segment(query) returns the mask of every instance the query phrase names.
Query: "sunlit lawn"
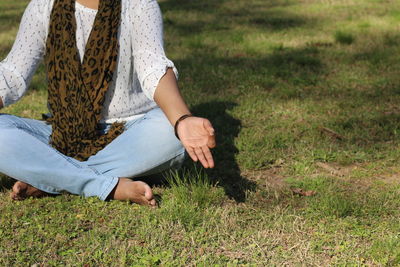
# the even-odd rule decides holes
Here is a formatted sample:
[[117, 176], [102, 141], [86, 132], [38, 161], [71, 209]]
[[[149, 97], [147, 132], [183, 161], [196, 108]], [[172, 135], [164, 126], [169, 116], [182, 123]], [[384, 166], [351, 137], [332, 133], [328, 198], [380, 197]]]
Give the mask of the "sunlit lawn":
[[[95, 198], [86, 199], [69, 195], [13, 203], [8, 197], [11, 180], [5, 177], [0, 178], [4, 187], [0, 197], [0, 266], [41, 264], [45, 265], [125, 266], [184, 265], [319, 265], [400, 265], [400, 198], [399, 194], [400, 100], [400, 6], [394, 1], [356, 0], [219, 0], [165, 0], [160, 2], [164, 17], [166, 53], [176, 64], [180, 73], [180, 88], [195, 114], [208, 117], [217, 129], [218, 147], [214, 151], [217, 167], [208, 172], [188, 162], [184, 171], [168, 175], [170, 183], [153, 188], [162, 200], [157, 210], [117, 201], [103, 202]], [[46, 85], [43, 65], [34, 78], [29, 92], [20, 102], [1, 111], [23, 116], [38, 118], [46, 111]], [[6, 56], [14, 40], [20, 17], [28, 1], [2, 0], [0, 4], [0, 59]]]

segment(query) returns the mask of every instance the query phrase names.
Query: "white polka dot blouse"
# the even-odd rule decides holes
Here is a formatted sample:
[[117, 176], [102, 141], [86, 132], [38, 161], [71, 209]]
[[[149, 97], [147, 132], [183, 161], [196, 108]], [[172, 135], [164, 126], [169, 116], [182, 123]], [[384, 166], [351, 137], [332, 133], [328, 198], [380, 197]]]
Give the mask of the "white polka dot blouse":
[[[106, 95], [102, 114], [104, 122], [113, 122], [119, 120], [130, 120], [141, 116], [148, 111], [156, 107], [153, 97], [159, 81], [169, 67], [173, 68], [176, 78], [178, 73], [172, 61], [166, 57], [163, 46], [163, 31], [162, 18], [159, 6], [156, 0], [122, 0], [121, 23], [119, 31], [119, 43], [120, 47], [117, 64], [112, 83]], [[31, 0], [23, 15], [17, 36], [11, 51], [4, 60], [0, 62], [0, 96], [5, 106], [12, 104], [21, 98], [27, 90], [28, 86], [37, 66], [43, 58], [53, 0]], [[77, 24], [76, 35], [77, 46], [82, 60], [84, 55], [84, 49], [92, 27], [97, 11], [86, 7], [76, 2], [76, 10], [75, 15]]]

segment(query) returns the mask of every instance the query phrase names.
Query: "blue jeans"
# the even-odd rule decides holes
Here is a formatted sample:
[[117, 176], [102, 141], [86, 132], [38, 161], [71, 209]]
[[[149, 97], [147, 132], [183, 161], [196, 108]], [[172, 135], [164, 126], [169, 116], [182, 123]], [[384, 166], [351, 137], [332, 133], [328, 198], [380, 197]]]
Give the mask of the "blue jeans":
[[[102, 150], [87, 160], [82, 162], [66, 156], [54, 149], [48, 144], [51, 131], [51, 126], [42, 121], [17, 117], [12, 115], [0, 114], [0, 172], [16, 179], [27, 183], [43, 191], [54, 194], [58, 194], [63, 191], [87, 197], [96, 196], [103, 200], [107, 198], [116, 185], [119, 177], [127, 177], [131, 178], [155, 174], [173, 167], [177, 167], [181, 165], [185, 157], [185, 151], [179, 140], [175, 137], [173, 128], [161, 110], [157, 108], [150, 111], [140, 118], [127, 122], [125, 126], [125, 131]], [[110, 125], [104, 124], [103, 130], [107, 131]]]

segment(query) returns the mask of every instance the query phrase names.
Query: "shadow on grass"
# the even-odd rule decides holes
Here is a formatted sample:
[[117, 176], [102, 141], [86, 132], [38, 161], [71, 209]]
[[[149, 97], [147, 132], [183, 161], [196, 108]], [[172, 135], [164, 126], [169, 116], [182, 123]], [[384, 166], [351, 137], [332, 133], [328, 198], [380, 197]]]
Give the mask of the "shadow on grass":
[[[321, 51], [317, 48], [310, 47], [290, 48], [279, 47], [275, 48], [273, 52], [266, 56], [260, 57], [243, 54], [239, 54], [228, 57], [221, 56], [214, 52], [212, 48], [207, 47], [194, 51], [190, 56], [180, 60], [175, 61], [181, 72], [188, 79], [189, 83], [187, 87], [193, 87], [194, 91], [216, 95], [221, 95], [222, 92], [232, 89], [226, 97], [235, 101], [239, 95], [244, 96], [248, 94], [248, 90], [258, 90], [271, 92], [269, 97], [285, 100], [293, 98], [299, 98], [311, 96], [315, 93], [307, 91], [310, 86], [317, 84], [321, 77], [326, 71], [326, 67], [321, 58]], [[279, 88], [275, 88], [279, 84]]]
[[15, 180], [0, 173], [0, 192], [10, 190], [15, 182]]
[[[240, 169], [236, 161], [235, 156], [238, 152], [234, 142], [239, 133], [241, 126], [241, 122], [227, 113], [227, 111], [233, 108], [236, 104], [228, 101], [213, 101], [192, 107], [192, 112], [198, 116], [208, 118], [212, 123], [216, 131], [217, 147], [212, 151], [215, 162], [215, 168], [205, 170], [211, 183], [223, 187], [226, 195], [237, 202], [244, 202], [246, 199], [246, 192], [252, 191], [256, 191], [256, 183], [241, 176]], [[161, 179], [159, 174], [139, 178], [152, 186], [157, 185], [163, 185], [168, 187], [168, 178]], [[199, 173], [200, 163], [194, 165], [190, 158], [185, 163], [182, 172], [181, 177], [188, 177], [187, 172], [194, 174]], [[170, 177], [168, 170], [163, 177]]]
[[397, 72], [397, 66], [399, 61], [398, 52], [398, 48], [400, 44], [400, 34], [397, 32], [383, 32], [377, 33], [369, 37], [373, 42], [366, 45], [362, 47], [353, 53], [348, 56], [349, 60], [354, 62], [361, 63], [365, 62], [369, 64], [370, 69], [374, 72], [377, 68], [378, 70], [390, 73]]
[[382, 149], [387, 149], [387, 146], [393, 142], [400, 142], [400, 114], [375, 114], [366, 116], [360, 115], [362, 116], [331, 120], [329, 127], [330, 127], [336, 130], [340, 133], [346, 134], [350, 138], [341, 141], [342, 144], [355, 145], [361, 150], [368, 148], [378, 148], [382, 145]]
[[304, 18], [292, 13], [280, 10], [280, 8], [290, 5], [290, 3], [275, 0], [260, 4], [253, 3], [249, 3], [245, 5], [238, 3], [235, 5], [225, 5], [227, 0], [216, 1], [210, 0], [195, 1], [179, 0], [169, 0], [160, 2], [161, 9], [164, 13], [171, 12], [187, 12], [188, 16], [195, 15], [197, 19], [190, 22], [186, 21], [183, 23], [168, 16], [164, 21], [166, 28], [170, 26], [182, 36], [185, 37], [199, 34], [206, 31], [208, 32], [213, 31], [226, 30], [238, 26], [244, 26], [269, 31], [279, 31], [314, 23], [313, 19]]
[[210, 119], [216, 131], [217, 146], [213, 151], [216, 164], [215, 168], [207, 170], [207, 172], [211, 179], [215, 181], [224, 188], [226, 195], [238, 202], [242, 202], [246, 200], [246, 191], [254, 191], [257, 184], [241, 176], [239, 167], [234, 156], [239, 152], [234, 143], [234, 141], [240, 132], [241, 122], [237, 119], [233, 118], [227, 111], [233, 108], [236, 104], [228, 101], [212, 101], [207, 103], [197, 105], [192, 108], [194, 114]]

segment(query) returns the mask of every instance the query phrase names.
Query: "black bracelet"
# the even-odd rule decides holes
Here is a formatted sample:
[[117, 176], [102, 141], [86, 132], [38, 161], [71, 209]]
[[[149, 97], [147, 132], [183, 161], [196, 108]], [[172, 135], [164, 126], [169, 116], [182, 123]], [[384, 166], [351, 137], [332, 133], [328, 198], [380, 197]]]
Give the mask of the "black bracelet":
[[189, 117], [193, 117], [193, 115], [191, 114], [186, 114], [182, 116], [175, 122], [174, 128], [175, 136], [176, 136], [179, 141], [180, 139], [178, 135], [177, 130], [177, 129], [180, 122], [185, 119]]

